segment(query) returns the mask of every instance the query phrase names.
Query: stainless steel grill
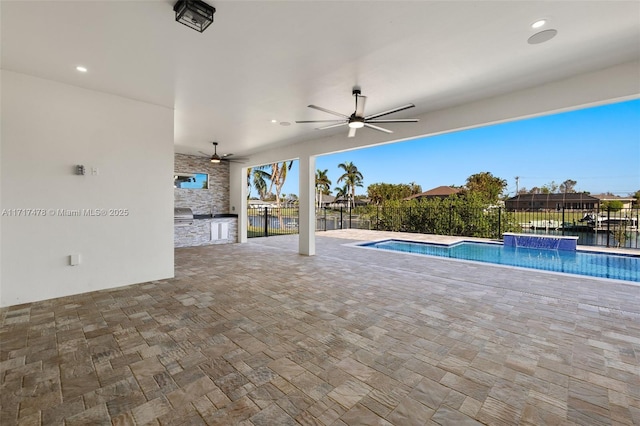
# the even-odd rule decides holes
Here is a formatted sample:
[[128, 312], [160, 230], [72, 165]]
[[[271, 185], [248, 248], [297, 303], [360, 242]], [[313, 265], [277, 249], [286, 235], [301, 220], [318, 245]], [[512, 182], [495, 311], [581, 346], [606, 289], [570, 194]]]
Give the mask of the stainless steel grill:
[[185, 207], [175, 207], [174, 210], [174, 226], [186, 226], [193, 225], [194, 219], [193, 212], [191, 208]]

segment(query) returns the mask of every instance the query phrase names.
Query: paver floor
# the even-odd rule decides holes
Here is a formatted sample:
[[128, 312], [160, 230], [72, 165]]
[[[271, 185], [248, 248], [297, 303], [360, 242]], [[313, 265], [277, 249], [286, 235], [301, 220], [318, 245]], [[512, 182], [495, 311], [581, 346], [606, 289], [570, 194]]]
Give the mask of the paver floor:
[[361, 249], [343, 245], [354, 240], [383, 238], [381, 234], [357, 231], [318, 233], [316, 257], [297, 255], [297, 235], [252, 240], [246, 244], [176, 249], [176, 278], [0, 309], [0, 425], [168, 424], [249, 425], [468, 425], [479, 424], [502, 425], [625, 425], [640, 424], [640, 286], [617, 282]]

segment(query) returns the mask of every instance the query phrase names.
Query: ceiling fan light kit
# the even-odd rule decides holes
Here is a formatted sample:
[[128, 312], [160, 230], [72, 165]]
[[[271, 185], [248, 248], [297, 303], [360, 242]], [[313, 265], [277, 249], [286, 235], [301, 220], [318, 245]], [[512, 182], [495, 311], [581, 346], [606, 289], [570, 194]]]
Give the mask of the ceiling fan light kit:
[[217, 155], [217, 150], [218, 142], [212, 142], [214, 149], [214, 154], [210, 155], [204, 152], [200, 151], [199, 152], [209, 158], [209, 162], [216, 164], [223, 162], [230, 162], [243, 163], [247, 159], [239, 157], [229, 158], [234, 155], [230, 153], [222, 155]]
[[216, 10], [215, 8], [200, 0], [178, 0], [173, 7], [175, 14], [175, 20], [201, 33], [213, 22], [213, 16]]
[[361, 128], [364, 127], [364, 119], [359, 117], [352, 117], [349, 122], [348, 125], [350, 128], [355, 129]]
[[212, 142], [212, 143], [214, 146], [214, 154], [211, 156], [210, 161], [212, 163], [219, 163], [221, 162], [221, 158], [217, 153], [217, 148], [218, 142]]
[[296, 121], [296, 123], [333, 123], [320, 127], [316, 130], [322, 130], [347, 125], [349, 129], [348, 137], [355, 137], [357, 129], [366, 127], [386, 133], [393, 133], [392, 131], [378, 126], [371, 123], [401, 123], [418, 122], [420, 119], [378, 119], [380, 117], [411, 108], [416, 106], [412, 104], [409, 104], [379, 113], [367, 116], [364, 115], [366, 97], [362, 96], [359, 88], [353, 87], [352, 94], [355, 98], [355, 112], [349, 116], [314, 105], [308, 105], [308, 107], [341, 117], [341, 119], [331, 120], [308, 120]]

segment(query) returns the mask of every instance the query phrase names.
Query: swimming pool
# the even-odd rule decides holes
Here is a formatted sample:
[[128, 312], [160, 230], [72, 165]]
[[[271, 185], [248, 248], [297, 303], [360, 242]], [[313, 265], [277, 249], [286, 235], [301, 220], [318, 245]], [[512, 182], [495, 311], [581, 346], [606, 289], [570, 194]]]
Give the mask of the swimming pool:
[[359, 244], [363, 247], [466, 260], [558, 272], [630, 281], [640, 282], [640, 256], [597, 252], [540, 249], [520, 247], [508, 247], [498, 243], [489, 243], [464, 241], [450, 245], [398, 240], [386, 240]]

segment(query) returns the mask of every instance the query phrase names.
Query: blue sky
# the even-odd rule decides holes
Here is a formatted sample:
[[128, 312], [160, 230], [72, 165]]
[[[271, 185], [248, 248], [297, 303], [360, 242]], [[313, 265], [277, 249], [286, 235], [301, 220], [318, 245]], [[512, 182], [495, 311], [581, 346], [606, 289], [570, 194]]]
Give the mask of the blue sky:
[[[507, 181], [509, 194], [514, 195], [516, 188], [515, 177], [520, 176], [519, 188], [540, 187], [553, 181], [559, 184], [569, 178], [577, 181], [576, 190], [594, 193], [611, 192], [618, 195], [627, 195], [640, 189], [640, 99], [619, 103], [457, 132], [376, 147], [317, 157], [316, 169], [328, 169], [328, 175], [332, 182], [332, 194], [342, 170], [337, 167], [341, 162], [352, 161], [364, 175], [364, 187], [357, 189], [356, 194], [366, 194], [367, 186], [374, 183], [408, 183], [413, 181], [422, 186], [423, 191], [442, 185], [463, 185], [469, 175], [486, 171]], [[281, 192], [298, 194], [298, 169], [296, 161]], [[364, 129], [357, 133], [374, 130]]]

